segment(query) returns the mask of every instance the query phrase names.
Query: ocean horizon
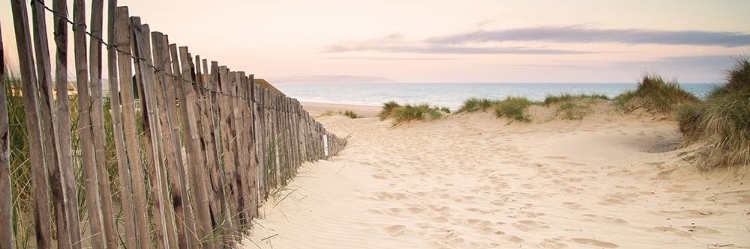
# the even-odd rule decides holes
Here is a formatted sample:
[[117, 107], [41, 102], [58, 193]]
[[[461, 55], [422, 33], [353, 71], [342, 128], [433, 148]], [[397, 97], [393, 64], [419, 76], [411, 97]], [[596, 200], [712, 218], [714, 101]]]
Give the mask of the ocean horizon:
[[[542, 101], [547, 95], [558, 95], [564, 93], [576, 94], [580, 93], [593, 94], [603, 94], [609, 97], [613, 98], [627, 90], [636, 90], [637, 83], [283, 83], [274, 85], [286, 95], [304, 102], [312, 102], [374, 106], [380, 106], [387, 101], [395, 101], [402, 104], [425, 104], [447, 107], [453, 110], [458, 109], [465, 100], [473, 97], [493, 99], [503, 99], [510, 96], [522, 96], [534, 101]], [[718, 84], [712, 83], [681, 83], [679, 87], [703, 99]]]

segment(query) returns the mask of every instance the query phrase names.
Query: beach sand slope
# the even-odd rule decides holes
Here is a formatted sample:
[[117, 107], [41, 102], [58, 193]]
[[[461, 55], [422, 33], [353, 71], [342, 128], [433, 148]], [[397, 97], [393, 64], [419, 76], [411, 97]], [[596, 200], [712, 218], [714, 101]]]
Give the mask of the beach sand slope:
[[351, 135], [347, 148], [331, 160], [305, 164], [300, 168], [298, 176], [261, 208], [264, 218], [256, 219], [252, 230], [243, 243], [242, 248], [672, 248], [750, 248], [750, 184], [746, 168], [712, 173], [701, 173], [694, 170], [685, 159], [691, 148], [677, 149], [681, 139], [674, 123], [608, 113], [587, 117], [582, 121], [547, 120], [530, 124], [522, 124], [496, 118], [488, 113], [459, 115], [432, 122], [421, 122], [392, 126], [390, 121], [380, 121], [375, 118], [351, 119], [341, 116], [320, 117], [320, 121], [330, 130], [341, 136]]

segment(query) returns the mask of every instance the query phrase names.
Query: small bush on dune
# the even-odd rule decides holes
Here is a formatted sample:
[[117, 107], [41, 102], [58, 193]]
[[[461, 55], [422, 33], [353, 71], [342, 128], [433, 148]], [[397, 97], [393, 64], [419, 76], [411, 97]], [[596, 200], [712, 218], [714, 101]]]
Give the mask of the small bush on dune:
[[437, 109], [439, 109], [439, 110], [448, 114], [452, 113], [451, 112], [451, 108], [450, 110], [448, 107], [441, 107]]
[[549, 95], [545, 97], [543, 104], [546, 106], [562, 102], [577, 100], [610, 100], [606, 95], [596, 93], [592, 94], [587, 94], [583, 93], [575, 95], [572, 95], [568, 93], [562, 93], [559, 95]]
[[381, 111], [377, 116], [379, 117], [381, 121], [386, 119], [392, 116], [394, 110], [401, 107], [402, 106], [394, 101], [390, 101], [385, 103], [384, 103], [383, 107]]
[[506, 117], [514, 120], [523, 122], [527, 122], [531, 121], [531, 117], [526, 113], [526, 109], [533, 104], [533, 102], [524, 97], [507, 97], [506, 99], [501, 101], [497, 102], [495, 108], [495, 113], [498, 118], [502, 117]]
[[493, 107], [493, 105], [497, 102], [488, 99], [482, 98], [471, 98], [465, 101], [464, 100], [463, 106], [458, 109], [457, 113], [467, 112], [484, 111]]
[[608, 96], [601, 94], [584, 94], [572, 95], [568, 93], [564, 93], [559, 95], [548, 95], [543, 102], [546, 107], [555, 104], [559, 104], [556, 112], [559, 116], [561, 114], [563, 119], [575, 120], [579, 120], [591, 112], [591, 108], [590, 106], [592, 102], [603, 100], [609, 100]]
[[750, 164], [750, 65], [747, 58], [740, 58], [732, 69], [727, 72], [727, 84], [712, 91], [707, 100], [702, 102], [680, 108], [678, 115], [679, 128], [688, 143], [702, 139], [707, 139], [714, 142], [713, 146], [708, 147], [705, 155], [699, 163], [699, 168], [705, 170]]
[[359, 118], [361, 116], [359, 116], [354, 112], [350, 110], [345, 110], [347, 111], [343, 112], [343, 115], [349, 117], [353, 119]]
[[679, 105], [698, 102], [698, 98], [692, 94], [684, 90], [674, 81], [665, 82], [660, 76], [656, 75], [646, 74], [639, 83], [635, 91], [627, 91], [615, 98], [616, 103], [619, 107], [628, 112], [641, 108], [654, 113], [670, 113]]
[[441, 118], [443, 114], [439, 109], [433, 108], [426, 104], [422, 104], [420, 105], [407, 105], [394, 109], [391, 115], [394, 119], [395, 123], [399, 123], [408, 121], [421, 120], [433, 120]]
[[393, 101], [391, 101], [384, 104], [383, 108], [378, 115], [381, 121], [390, 118], [394, 118], [394, 124], [411, 121], [420, 120], [433, 120], [441, 118], [446, 114], [450, 113], [449, 108], [431, 107], [427, 104], [415, 105], [401, 105]]

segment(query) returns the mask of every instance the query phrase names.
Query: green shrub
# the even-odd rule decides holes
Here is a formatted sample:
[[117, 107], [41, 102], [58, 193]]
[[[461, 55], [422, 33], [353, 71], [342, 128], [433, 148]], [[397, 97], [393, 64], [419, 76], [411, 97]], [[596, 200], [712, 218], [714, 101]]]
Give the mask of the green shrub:
[[616, 104], [624, 111], [629, 112], [641, 108], [653, 113], [670, 113], [679, 105], [698, 102], [698, 98], [692, 94], [684, 90], [674, 81], [665, 82], [660, 76], [656, 75], [646, 74], [639, 83], [635, 91], [627, 91], [617, 96], [615, 99]]
[[678, 122], [680, 131], [688, 143], [702, 139], [708, 139], [713, 145], [708, 146], [698, 165], [700, 169], [706, 170], [750, 164], [750, 64], [746, 58], [740, 58], [732, 69], [727, 72], [727, 83], [721, 87], [714, 89], [706, 101], [683, 107], [678, 112]]
[[482, 98], [472, 98], [465, 100], [462, 106], [458, 109], [457, 113], [467, 112], [484, 111], [493, 107], [493, 105], [497, 102], [488, 99]]
[[504, 100], [500, 101], [496, 103], [495, 108], [495, 113], [498, 118], [503, 117], [523, 122], [527, 122], [531, 121], [531, 117], [526, 113], [526, 109], [533, 104], [533, 102], [524, 97], [508, 97]]
[[379, 117], [381, 121], [386, 119], [392, 116], [394, 110], [401, 107], [401, 105], [400, 105], [394, 101], [391, 101], [384, 103], [383, 107], [381, 111], [377, 116]]

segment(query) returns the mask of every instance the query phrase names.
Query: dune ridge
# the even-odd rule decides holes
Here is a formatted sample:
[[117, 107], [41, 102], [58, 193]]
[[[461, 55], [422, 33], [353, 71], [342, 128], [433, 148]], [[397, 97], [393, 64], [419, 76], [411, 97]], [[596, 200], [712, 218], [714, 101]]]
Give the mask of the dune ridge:
[[348, 147], [331, 160], [303, 165], [296, 179], [261, 208], [263, 218], [257, 219], [251, 232], [242, 244], [243, 248], [562, 248], [750, 248], [750, 176], [746, 167], [703, 173], [691, 167], [690, 156], [700, 145], [681, 148], [681, 139], [674, 122], [642, 114], [624, 115], [613, 110], [611, 105], [602, 104], [593, 106], [593, 112], [581, 120], [559, 120], [550, 108], [536, 107], [529, 110], [535, 118], [528, 124], [499, 119], [490, 113], [462, 114], [431, 122], [415, 122], [394, 126], [389, 122], [374, 118], [352, 119], [341, 116], [320, 117], [319, 121], [336, 134], [350, 135]]

